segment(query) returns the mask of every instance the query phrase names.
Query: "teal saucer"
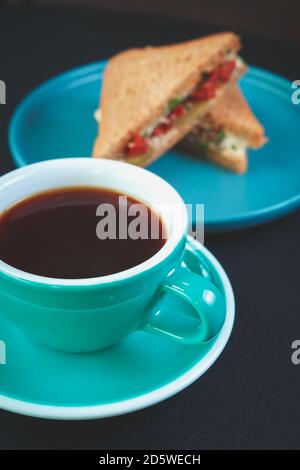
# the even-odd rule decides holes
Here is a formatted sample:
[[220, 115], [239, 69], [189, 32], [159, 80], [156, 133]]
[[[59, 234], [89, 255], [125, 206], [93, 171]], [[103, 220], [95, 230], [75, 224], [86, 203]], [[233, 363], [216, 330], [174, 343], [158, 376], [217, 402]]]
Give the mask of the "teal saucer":
[[[226, 319], [223, 327], [216, 339], [209, 343], [199, 346], [187, 346], [142, 332], [133, 333], [117, 346], [97, 353], [85, 354], [67, 354], [48, 349], [33, 342], [0, 315], [0, 342], [6, 346], [6, 355], [2, 346], [2, 362], [0, 356], [0, 408], [22, 414], [38, 417], [57, 419], [91, 419], [123, 414], [155, 404], [179, 392], [200, 377], [214, 362], [225, 347], [232, 329], [234, 318], [234, 298], [230, 283], [222, 267], [209, 251], [197, 242], [189, 237], [183, 262], [194, 271], [210, 277], [224, 294], [227, 306]], [[186, 303], [181, 303], [177, 296], [170, 295], [166, 300], [170, 309], [175, 310], [179, 309], [186, 314], [190, 314]], [[6, 359], [6, 364], [1, 364]]]

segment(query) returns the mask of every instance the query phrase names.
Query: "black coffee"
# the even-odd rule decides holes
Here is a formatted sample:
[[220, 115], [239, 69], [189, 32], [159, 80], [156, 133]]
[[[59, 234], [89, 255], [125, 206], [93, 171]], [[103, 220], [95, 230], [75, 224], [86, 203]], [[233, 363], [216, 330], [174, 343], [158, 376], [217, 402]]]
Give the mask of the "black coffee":
[[[50, 277], [69, 279], [89, 278], [106, 275], [122, 271], [137, 265], [148, 259], [161, 249], [166, 240], [166, 233], [158, 214], [143, 204], [143, 211], [131, 211], [133, 205], [143, 203], [110, 190], [84, 187], [73, 187], [53, 190], [37, 194], [18, 203], [4, 211], [0, 217], [0, 259], [12, 266], [29, 273]], [[107, 212], [102, 204], [109, 204], [111, 210]], [[122, 200], [120, 205], [120, 195]]]

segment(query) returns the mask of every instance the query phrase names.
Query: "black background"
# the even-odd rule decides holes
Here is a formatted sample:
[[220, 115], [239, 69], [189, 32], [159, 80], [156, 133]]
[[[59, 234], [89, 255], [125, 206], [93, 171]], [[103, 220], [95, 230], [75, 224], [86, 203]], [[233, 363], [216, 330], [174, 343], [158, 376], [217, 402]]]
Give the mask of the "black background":
[[[291, 342], [300, 338], [299, 261], [300, 216], [299, 212], [272, 223], [245, 231], [206, 236], [206, 245], [221, 261], [233, 283], [237, 307], [235, 327], [227, 348], [213, 367], [198, 381], [175, 397], [145, 410], [117, 418], [86, 422], [64, 422], [33, 419], [0, 411], [0, 449], [205, 449], [300, 449], [300, 368], [291, 364]], [[34, 87], [51, 76], [72, 67], [111, 56], [115, 52], [128, 47], [179, 41], [211, 32], [212, 28], [175, 20], [161, 19], [140, 14], [114, 13], [102, 10], [30, 9], [2, 7], [0, 11], [0, 78], [7, 83], [7, 104], [0, 107], [1, 132], [0, 145], [0, 175], [14, 168], [7, 144], [7, 124], [14, 108], [22, 97]], [[242, 33], [244, 45], [243, 56], [248, 62], [281, 74], [293, 80], [300, 79], [299, 50], [290, 45], [249, 36]]]

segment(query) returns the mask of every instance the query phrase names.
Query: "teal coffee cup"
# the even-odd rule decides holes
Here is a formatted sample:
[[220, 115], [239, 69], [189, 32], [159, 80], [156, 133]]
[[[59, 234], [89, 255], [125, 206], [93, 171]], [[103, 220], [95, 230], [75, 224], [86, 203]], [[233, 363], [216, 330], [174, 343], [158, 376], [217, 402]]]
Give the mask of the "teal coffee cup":
[[[209, 279], [191, 271], [181, 263], [185, 247], [188, 230], [187, 210], [179, 194], [165, 181], [149, 171], [123, 162], [101, 159], [71, 158], [47, 161], [27, 166], [0, 177], [0, 213], [22, 199], [50, 189], [80, 186], [112, 189], [156, 208], [167, 231], [167, 240], [160, 250], [145, 262], [124, 271], [96, 278], [82, 279], [54, 279], [25, 272], [0, 260], [0, 313], [32, 339], [48, 347], [68, 352], [84, 353], [103, 349], [115, 345], [128, 335], [139, 329], [187, 344], [199, 344], [209, 341], [217, 335], [221, 329], [225, 318], [225, 302], [222, 294]], [[170, 295], [178, 297], [178, 311], [167, 311], [165, 297]], [[189, 302], [191, 315], [185, 315], [180, 312], [181, 302]]]

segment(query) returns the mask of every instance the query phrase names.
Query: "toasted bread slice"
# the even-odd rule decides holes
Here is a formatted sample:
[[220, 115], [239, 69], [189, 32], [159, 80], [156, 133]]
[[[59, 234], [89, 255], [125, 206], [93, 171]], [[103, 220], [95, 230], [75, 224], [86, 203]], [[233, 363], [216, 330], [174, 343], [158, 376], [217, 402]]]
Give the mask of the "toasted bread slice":
[[[222, 96], [209, 110], [182, 142], [182, 148], [189, 150], [193, 154], [199, 154], [237, 173], [243, 173], [247, 171], [248, 165], [248, 160], [247, 151], [248, 147], [257, 148], [265, 144], [267, 140], [265, 136], [265, 130], [252, 111], [237, 84], [235, 83], [228, 85]], [[222, 140], [218, 142], [209, 140], [212, 134], [216, 136], [220, 131], [223, 135]]]
[[257, 148], [263, 145], [266, 141], [265, 132], [263, 127], [254, 114], [242, 93], [239, 87], [236, 83], [230, 83], [218, 101], [211, 107], [202, 120], [203, 127], [221, 128], [246, 140], [249, 147]]
[[[175, 45], [162, 46], [128, 50], [117, 55], [110, 60], [104, 74], [100, 105], [101, 109], [101, 131], [95, 142], [93, 153], [93, 157], [119, 158], [133, 133], [140, 133], [158, 118], [166, 109], [171, 99], [175, 97], [189, 94], [197, 84], [202, 74], [212, 71], [218, 65], [224, 61], [228, 52], [237, 52], [240, 48], [240, 41], [238, 36], [232, 32], [217, 34]], [[152, 152], [151, 161], [183, 137], [193, 126], [196, 121], [190, 121], [177, 132], [167, 136], [159, 147]]]

